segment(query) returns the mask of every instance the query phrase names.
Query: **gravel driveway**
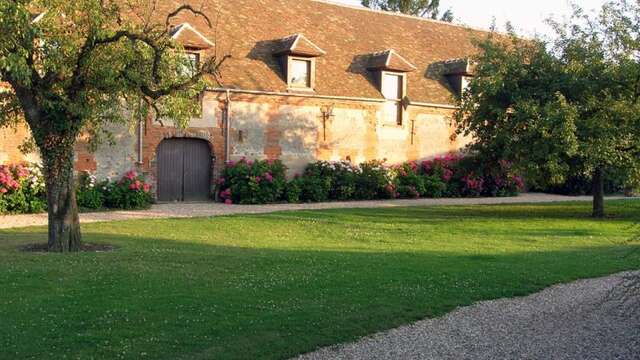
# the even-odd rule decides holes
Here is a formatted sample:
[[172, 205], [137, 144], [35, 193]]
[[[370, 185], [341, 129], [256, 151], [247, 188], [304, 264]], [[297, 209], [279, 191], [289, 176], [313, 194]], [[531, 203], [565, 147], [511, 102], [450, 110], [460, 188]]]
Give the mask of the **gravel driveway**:
[[[226, 205], [219, 203], [169, 203], [153, 205], [151, 209], [140, 211], [118, 211], [91, 213], [84, 213], [79, 216], [82, 223], [157, 218], [175, 218], [204, 217], [237, 214], [247, 214], [266, 213], [290, 210], [303, 210], [345, 208], [386, 208], [408, 206], [470, 205], [491, 204], [530, 203], [580, 201], [592, 201], [591, 197], [580, 196], [576, 197], [534, 193], [527, 193], [516, 197], [498, 198], [473, 198], [439, 199], [395, 200], [336, 202], [301, 204], [240, 205]], [[0, 216], [0, 229], [43, 225], [47, 225], [47, 214], [29, 214], [27, 215], [20, 215]], [[612, 197], [608, 199], [620, 199], [624, 197]]]
[[604, 278], [587, 280], [552, 287], [529, 297], [482, 302], [475, 305], [459, 309], [441, 318], [421, 321], [414, 324], [374, 335], [352, 344], [324, 348], [312, 353], [300, 356], [298, 360], [341, 359], [640, 359], [640, 295], [637, 291], [623, 303], [620, 294], [633, 276], [640, 277], [640, 272], [628, 272]]

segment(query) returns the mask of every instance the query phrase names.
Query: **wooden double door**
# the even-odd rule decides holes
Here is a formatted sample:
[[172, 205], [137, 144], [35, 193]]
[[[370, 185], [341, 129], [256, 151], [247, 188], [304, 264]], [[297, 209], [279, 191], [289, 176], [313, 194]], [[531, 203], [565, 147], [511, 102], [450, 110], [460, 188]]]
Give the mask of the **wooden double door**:
[[158, 192], [158, 200], [162, 202], [205, 201], [210, 200], [212, 158], [209, 144], [204, 140], [188, 138], [175, 138], [163, 140], [157, 148]]

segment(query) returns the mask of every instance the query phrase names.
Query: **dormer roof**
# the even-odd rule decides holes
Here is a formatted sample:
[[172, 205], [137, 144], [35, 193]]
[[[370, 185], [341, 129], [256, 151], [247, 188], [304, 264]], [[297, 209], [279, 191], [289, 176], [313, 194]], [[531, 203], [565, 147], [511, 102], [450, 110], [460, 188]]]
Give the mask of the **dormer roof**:
[[450, 76], [456, 76], [454, 75], [463, 76], [473, 76], [475, 69], [475, 65], [471, 62], [469, 58], [461, 58], [459, 59], [451, 59], [444, 62], [445, 70], [445, 75]]
[[181, 44], [186, 48], [203, 49], [207, 49], [216, 45], [193, 27], [193, 26], [188, 23], [183, 23], [176, 26], [170, 31], [169, 35], [175, 40]]
[[309, 40], [303, 34], [299, 33], [281, 39], [274, 52], [274, 55], [291, 55], [313, 57], [325, 56], [326, 52]]
[[383, 70], [403, 72], [411, 72], [416, 70], [418, 68], [399, 55], [394, 49], [389, 49], [381, 52], [375, 53], [371, 55], [368, 66], [368, 70]]

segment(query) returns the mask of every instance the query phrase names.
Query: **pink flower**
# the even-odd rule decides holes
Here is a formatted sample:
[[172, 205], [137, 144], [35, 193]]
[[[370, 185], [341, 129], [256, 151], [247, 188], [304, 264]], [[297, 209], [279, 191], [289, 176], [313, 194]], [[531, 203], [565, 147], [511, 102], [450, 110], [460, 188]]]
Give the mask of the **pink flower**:
[[429, 172], [432, 169], [433, 165], [433, 161], [423, 161], [422, 163], [422, 167], [425, 172]]
[[224, 203], [227, 205], [232, 205], [233, 203], [234, 202], [230, 199], [226, 199]]
[[514, 179], [515, 182], [517, 187], [521, 190], [524, 189], [524, 182], [521, 176], [515, 176]]
[[25, 167], [22, 165], [18, 165], [16, 168], [16, 172], [19, 178], [24, 178], [28, 176], [29, 174], [29, 170]]
[[218, 179], [217, 182], [218, 185], [223, 185], [225, 183], [225, 179], [226, 178], [222, 177]]
[[446, 182], [450, 181], [454, 174], [452, 170], [448, 169], [445, 169], [443, 170], [442, 179]]
[[229, 168], [234, 167], [236, 164], [236, 162], [232, 161], [228, 161], [230, 162], [227, 162], [226, 166]]
[[270, 183], [274, 182], [273, 181], [273, 177], [271, 173], [268, 172], [263, 175], [266, 180]]
[[256, 176], [255, 179], [255, 181], [259, 184], [261, 182], [262, 178], [260, 176]]
[[220, 193], [220, 197], [223, 199], [230, 199], [231, 197], [231, 189], [229, 188]]
[[11, 179], [8, 183], [8, 186], [16, 190], [20, 188], [20, 183], [15, 180]]
[[150, 185], [145, 183], [143, 186], [143, 190], [146, 194], [147, 193], [149, 192], [151, 187]]
[[132, 190], [136, 190], [136, 186], [135, 183], [131, 183], [129, 186], [129, 189]]
[[137, 172], [135, 170], [131, 170], [125, 174], [125, 178], [129, 180], [134, 180], [137, 176]]
[[8, 191], [7, 189], [2, 187], [1, 189], [0, 187], [0, 193], [4, 194], [8, 192]]

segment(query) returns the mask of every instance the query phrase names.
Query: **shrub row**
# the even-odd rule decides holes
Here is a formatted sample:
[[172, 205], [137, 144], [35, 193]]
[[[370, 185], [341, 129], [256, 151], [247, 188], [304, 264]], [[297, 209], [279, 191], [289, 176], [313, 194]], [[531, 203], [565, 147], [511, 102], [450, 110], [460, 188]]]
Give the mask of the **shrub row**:
[[[146, 183], [143, 176], [139, 175], [134, 171], [130, 171], [118, 181], [107, 181], [97, 182], [95, 176], [87, 172], [79, 174], [76, 192], [78, 205], [83, 210], [93, 210], [109, 208], [114, 209], [140, 209], [149, 207], [153, 200], [150, 185]], [[41, 169], [38, 165], [0, 165], [0, 214], [40, 213], [47, 210], [45, 184]]]
[[285, 180], [286, 168], [280, 161], [262, 160], [254, 161], [245, 159], [227, 164], [222, 176], [218, 181], [219, 198], [227, 204], [261, 204], [277, 202], [310, 202], [407, 198], [418, 198], [496, 196], [512, 196], [523, 190], [524, 184], [508, 162], [503, 161], [493, 167], [485, 168], [469, 157], [464, 158], [454, 154], [448, 154], [422, 163], [408, 162], [398, 165], [388, 166], [382, 161], [371, 161], [356, 165], [346, 161], [336, 162], [318, 161], [308, 165], [303, 174], [297, 175], [290, 181]]
[[77, 198], [78, 206], [82, 209], [94, 210], [106, 208], [113, 209], [141, 209], [148, 208], [151, 204], [153, 200], [151, 192], [151, 187], [145, 180], [143, 176], [138, 174], [134, 169], [125, 174], [122, 178], [116, 181], [105, 180], [101, 182], [97, 182], [96, 176], [86, 172], [81, 173], [78, 179], [77, 193]]
[[0, 214], [11, 213], [36, 213], [46, 211], [46, 195], [44, 182], [41, 170], [38, 166], [27, 166], [19, 164], [20, 165], [0, 165]]

